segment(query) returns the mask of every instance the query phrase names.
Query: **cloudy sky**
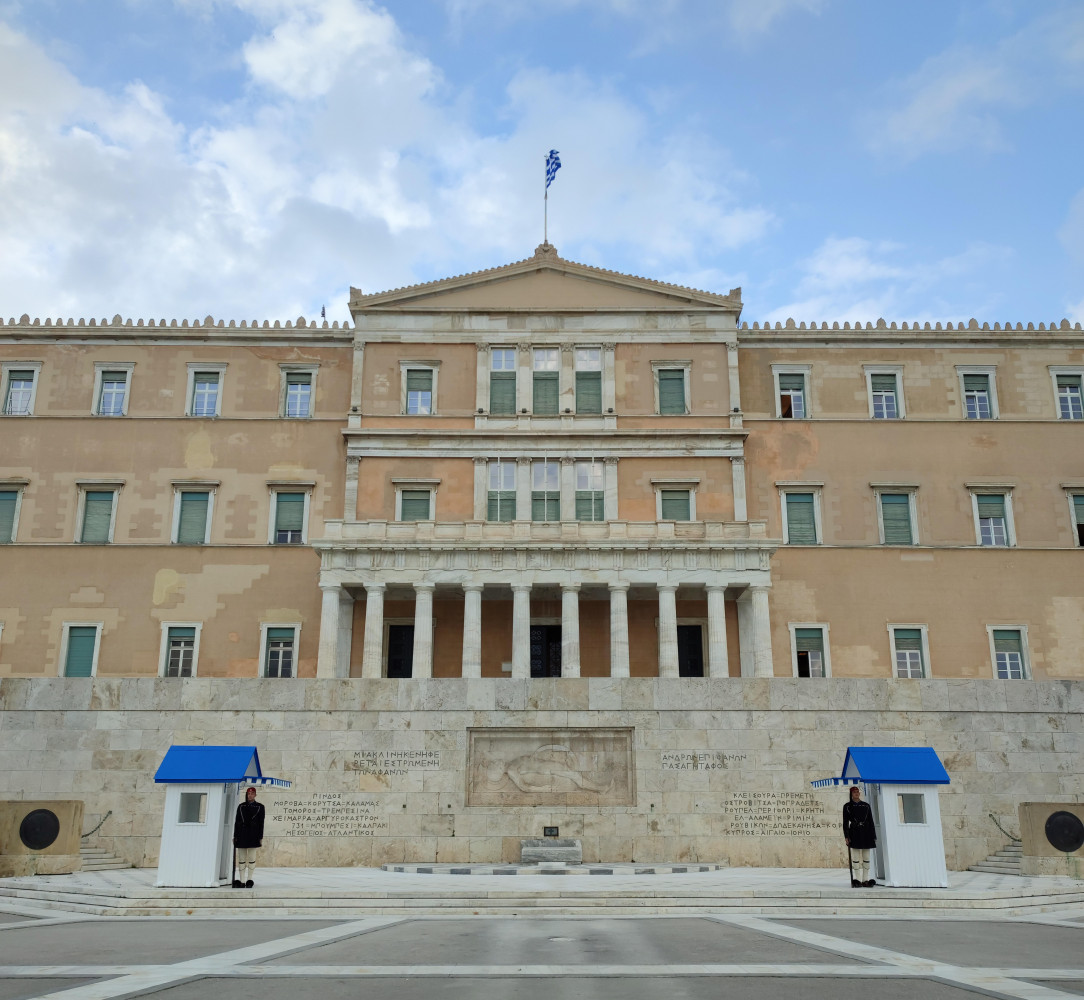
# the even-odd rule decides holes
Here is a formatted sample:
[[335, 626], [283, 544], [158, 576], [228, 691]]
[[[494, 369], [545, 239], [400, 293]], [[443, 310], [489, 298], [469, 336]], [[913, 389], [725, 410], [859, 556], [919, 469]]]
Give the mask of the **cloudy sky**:
[[743, 285], [744, 319], [1045, 321], [1084, 316], [1084, 4], [1075, 0], [410, 0], [379, 5], [365, 0], [0, 0], [0, 315], [256, 319], [326, 315], [345, 320], [349, 285], [374, 291], [505, 263], [530, 255], [541, 240], [544, 154], [556, 147], [564, 164], [550, 191], [550, 239], [567, 259], [719, 291]]

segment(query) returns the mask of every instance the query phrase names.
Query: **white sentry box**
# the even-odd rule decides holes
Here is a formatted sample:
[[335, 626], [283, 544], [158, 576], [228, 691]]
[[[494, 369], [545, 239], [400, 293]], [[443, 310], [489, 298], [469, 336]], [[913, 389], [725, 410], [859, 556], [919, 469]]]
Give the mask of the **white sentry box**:
[[166, 790], [158, 871], [156, 885], [178, 887], [216, 887], [232, 881], [232, 824], [240, 787], [239, 783], [216, 783], [193, 782], [168, 784]]

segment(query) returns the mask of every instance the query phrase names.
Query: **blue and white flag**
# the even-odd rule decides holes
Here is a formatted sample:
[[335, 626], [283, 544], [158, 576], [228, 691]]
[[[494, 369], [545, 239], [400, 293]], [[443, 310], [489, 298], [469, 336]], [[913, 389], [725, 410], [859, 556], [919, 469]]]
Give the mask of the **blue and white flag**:
[[546, 159], [546, 188], [548, 189], [561, 165], [558, 150], [551, 149]]

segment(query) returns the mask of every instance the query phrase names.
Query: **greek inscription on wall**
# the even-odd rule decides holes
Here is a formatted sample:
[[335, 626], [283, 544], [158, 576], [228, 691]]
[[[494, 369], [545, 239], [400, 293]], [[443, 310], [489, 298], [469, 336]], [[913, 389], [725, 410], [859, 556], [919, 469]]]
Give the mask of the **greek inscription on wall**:
[[348, 757], [344, 762], [344, 770], [360, 772], [364, 774], [387, 776], [405, 775], [413, 771], [422, 770], [436, 770], [440, 768], [440, 751], [386, 750], [364, 750], [354, 752], [352, 758]]
[[663, 751], [660, 755], [660, 770], [706, 771], [725, 770], [745, 763], [749, 756], [744, 753], [732, 753], [717, 751]]
[[389, 824], [378, 802], [374, 799], [343, 792], [324, 792], [305, 797], [276, 800], [269, 808], [270, 834], [290, 838], [321, 838], [364, 837], [387, 833]]
[[722, 833], [736, 836], [773, 837], [824, 835], [825, 831], [838, 830], [839, 821], [827, 815], [824, 803], [811, 792], [759, 791], [738, 791], [723, 797], [721, 805]]

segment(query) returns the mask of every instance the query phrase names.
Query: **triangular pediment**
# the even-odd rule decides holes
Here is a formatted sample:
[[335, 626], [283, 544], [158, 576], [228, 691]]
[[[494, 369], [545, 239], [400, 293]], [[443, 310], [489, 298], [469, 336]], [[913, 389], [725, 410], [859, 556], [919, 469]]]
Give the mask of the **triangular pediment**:
[[352, 312], [387, 311], [515, 312], [656, 311], [711, 308], [737, 313], [741, 310], [740, 289], [721, 295], [585, 265], [561, 258], [551, 244], [542, 244], [531, 258], [492, 269], [369, 295], [352, 288], [350, 304]]

